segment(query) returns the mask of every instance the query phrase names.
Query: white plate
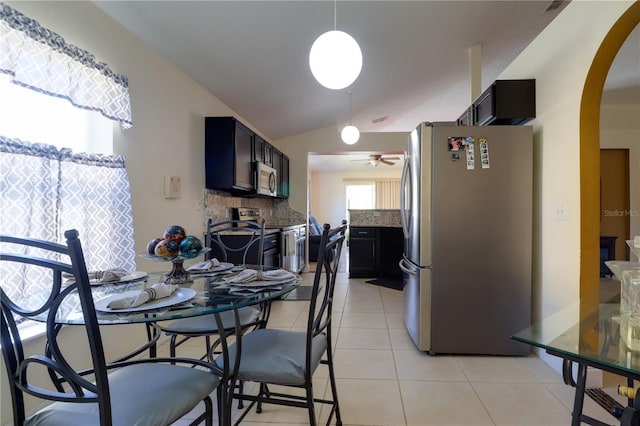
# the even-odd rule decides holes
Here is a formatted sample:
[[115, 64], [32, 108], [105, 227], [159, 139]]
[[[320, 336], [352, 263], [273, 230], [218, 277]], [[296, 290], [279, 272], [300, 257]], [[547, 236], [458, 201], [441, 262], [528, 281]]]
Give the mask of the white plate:
[[119, 280], [115, 281], [102, 281], [95, 279], [90, 279], [90, 285], [95, 286], [109, 284], [113, 284], [124, 283], [139, 280], [147, 276], [149, 273], [142, 271], [128, 271], [127, 275], [123, 276]]
[[106, 306], [113, 300], [137, 294], [139, 290], [128, 292], [115, 294], [104, 299], [95, 302], [95, 309], [102, 312], [116, 313], [125, 312], [135, 312], [151, 310], [167, 307], [187, 301], [194, 297], [197, 293], [194, 289], [188, 288], [179, 288], [168, 297], [150, 301], [137, 307], [121, 309], [111, 309]]
[[222, 262], [219, 265], [208, 270], [189, 270], [189, 268], [186, 268], [189, 273], [192, 274], [205, 274], [221, 272], [227, 271], [232, 269], [234, 266], [232, 263]]

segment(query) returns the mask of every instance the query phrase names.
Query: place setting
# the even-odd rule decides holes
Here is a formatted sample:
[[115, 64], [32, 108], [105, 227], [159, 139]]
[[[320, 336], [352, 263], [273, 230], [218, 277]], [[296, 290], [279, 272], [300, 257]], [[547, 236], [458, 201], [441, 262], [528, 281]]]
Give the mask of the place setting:
[[197, 291], [191, 288], [178, 286], [174, 284], [160, 283], [156, 283], [145, 289], [114, 294], [95, 302], [95, 310], [108, 313], [126, 313], [157, 310], [167, 308], [176, 308], [193, 299], [198, 295]]
[[[143, 271], [133, 271], [120, 268], [112, 268], [103, 270], [89, 271], [88, 275], [91, 286], [98, 286], [108, 284], [119, 284], [128, 283], [145, 279], [148, 275], [148, 273]], [[62, 276], [66, 284], [75, 282], [75, 278], [73, 274], [69, 273], [63, 273]]]
[[226, 273], [230, 273], [234, 267], [233, 263], [226, 262], [221, 262], [214, 258], [209, 260], [197, 263], [186, 268], [185, 268], [190, 274], [202, 276], [215, 276]]
[[220, 282], [216, 283], [216, 290], [224, 289], [233, 294], [253, 294], [257, 292], [269, 290], [278, 290], [282, 289], [282, 285], [289, 283], [295, 280], [297, 276], [295, 273], [282, 269], [266, 270], [268, 271], [246, 268], [233, 275], [222, 278]]

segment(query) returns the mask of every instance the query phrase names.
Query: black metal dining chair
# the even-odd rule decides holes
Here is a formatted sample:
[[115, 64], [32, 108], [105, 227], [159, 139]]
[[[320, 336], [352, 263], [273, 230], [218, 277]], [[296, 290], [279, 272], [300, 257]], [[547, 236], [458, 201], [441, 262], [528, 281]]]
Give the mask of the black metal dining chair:
[[[232, 220], [214, 223], [209, 219], [207, 223], [207, 228], [205, 239], [205, 245], [213, 250], [206, 253], [206, 259], [210, 261], [213, 257], [222, 262], [229, 262], [244, 265], [251, 264], [261, 270], [265, 227], [265, 221]], [[170, 356], [176, 356], [176, 348], [191, 338], [204, 337], [205, 341], [206, 353], [199, 359], [214, 362], [221, 340], [217, 338], [212, 342], [212, 338], [219, 336], [219, 328], [213, 314], [176, 320], [166, 324], [161, 323], [157, 326], [170, 337]], [[257, 308], [250, 306], [238, 309], [237, 313], [241, 330], [263, 327], [268, 319], [270, 305], [264, 304]], [[232, 311], [227, 311], [219, 314], [226, 336], [236, 332], [236, 314]], [[243, 237], [230, 242], [228, 236], [238, 236]]]
[[[191, 423], [213, 425], [213, 406], [210, 394], [218, 387], [220, 380], [212, 366], [199, 360], [159, 358], [107, 362], [81, 244], [76, 230], [69, 230], [65, 232], [66, 245], [39, 240], [0, 235], [0, 266], [3, 272], [0, 291], [0, 340], [12, 401], [14, 425], [168, 425], [190, 412], [203, 401], [206, 410]], [[64, 306], [76, 292], [81, 306], [83, 325], [64, 326], [84, 331], [88, 345], [65, 342], [61, 337], [63, 326], [56, 322], [56, 317], [63, 314]], [[50, 281], [45, 293], [22, 298], [10, 297], [4, 289], [12, 270], [23, 278], [26, 274]], [[46, 318], [46, 343], [41, 354], [27, 355], [19, 324], [34, 317]], [[28, 396], [51, 402], [31, 415], [25, 408], [25, 400]], [[62, 273], [72, 273], [76, 280], [68, 284], [62, 280]], [[80, 369], [77, 365], [87, 361], [91, 367]], [[78, 356], [85, 353], [87, 359], [78, 362]]]
[[[308, 313], [306, 331], [294, 331], [263, 328], [248, 333], [242, 338], [237, 378], [241, 381], [251, 381], [259, 383], [258, 395], [249, 395], [242, 393], [235, 393], [233, 398], [252, 402], [237, 420], [236, 425], [242, 421], [256, 403], [258, 412], [262, 412], [262, 403], [308, 408], [309, 425], [316, 425], [315, 402], [328, 404], [332, 407], [327, 420], [327, 426], [335, 413], [336, 424], [342, 425], [334, 373], [331, 328], [333, 293], [347, 226], [344, 221], [342, 225], [332, 230], [328, 224], [324, 225]], [[316, 398], [313, 393], [312, 377], [319, 364], [327, 364], [332, 394], [331, 400]], [[305, 396], [281, 392], [272, 392], [268, 385], [277, 385], [305, 389]], [[238, 350], [235, 344], [229, 347], [229, 362], [235, 362]], [[221, 356], [216, 361], [221, 368], [224, 360]]]

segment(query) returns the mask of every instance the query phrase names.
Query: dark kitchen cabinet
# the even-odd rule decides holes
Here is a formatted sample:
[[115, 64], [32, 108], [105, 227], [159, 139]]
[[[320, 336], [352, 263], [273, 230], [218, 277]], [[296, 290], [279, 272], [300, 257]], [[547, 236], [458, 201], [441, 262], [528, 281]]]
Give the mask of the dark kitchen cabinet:
[[238, 196], [256, 196], [255, 179], [255, 167], [254, 162], [258, 161], [276, 169], [277, 185], [276, 197], [289, 198], [289, 158], [245, 125], [233, 117], [205, 117], [205, 165], [206, 189], [224, 190]]
[[240, 194], [247, 194], [255, 192], [253, 171], [254, 151], [254, 141], [255, 133], [233, 117], [205, 117], [205, 162], [206, 188], [210, 189], [225, 190]]
[[256, 134], [254, 138], [254, 160], [261, 162], [273, 168], [273, 159], [272, 157], [273, 147], [266, 141], [263, 138]]
[[399, 267], [399, 263], [402, 257], [404, 242], [402, 228], [386, 227], [350, 227], [349, 236], [349, 278], [370, 278], [383, 277], [397, 279], [402, 279], [402, 272]]
[[349, 278], [378, 277], [378, 272], [377, 239], [376, 228], [370, 227], [351, 227], [349, 233]]
[[283, 154], [282, 157], [281, 174], [280, 172], [281, 178], [279, 178], [280, 187], [280, 191], [277, 193], [283, 198], [288, 198], [290, 195], [290, 166], [289, 157]]
[[480, 95], [473, 105], [475, 125], [520, 125], [525, 123], [536, 117], [535, 99], [535, 79], [527, 80], [497, 80], [487, 89]]
[[378, 228], [379, 238], [379, 275], [383, 277], [402, 279], [402, 272], [399, 265], [402, 258], [404, 247], [404, 238], [402, 228], [382, 227]]
[[289, 164], [288, 157], [274, 147], [272, 149], [272, 166], [277, 172], [277, 197], [282, 198], [289, 198]]
[[522, 125], [535, 118], [536, 112], [535, 79], [526, 79], [522, 80], [496, 80], [457, 118], [456, 123], [461, 126], [504, 125]]

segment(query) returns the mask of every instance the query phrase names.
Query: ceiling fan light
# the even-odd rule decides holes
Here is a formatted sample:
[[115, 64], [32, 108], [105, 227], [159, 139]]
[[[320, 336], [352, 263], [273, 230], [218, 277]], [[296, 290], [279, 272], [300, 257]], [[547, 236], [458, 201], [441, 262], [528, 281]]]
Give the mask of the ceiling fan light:
[[355, 126], [350, 124], [346, 126], [342, 129], [341, 134], [342, 141], [346, 144], [350, 145], [354, 144], [359, 140], [360, 134], [359, 129]]
[[359, 75], [362, 68], [362, 54], [359, 45], [353, 37], [343, 31], [333, 30], [320, 35], [312, 45], [309, 55], [309, 63], [312, 74], [321, 85], [327, 88], [337, 90], [347, 87], [353, 83]]

